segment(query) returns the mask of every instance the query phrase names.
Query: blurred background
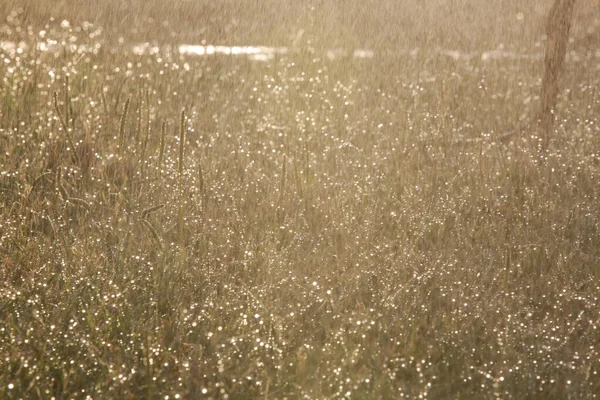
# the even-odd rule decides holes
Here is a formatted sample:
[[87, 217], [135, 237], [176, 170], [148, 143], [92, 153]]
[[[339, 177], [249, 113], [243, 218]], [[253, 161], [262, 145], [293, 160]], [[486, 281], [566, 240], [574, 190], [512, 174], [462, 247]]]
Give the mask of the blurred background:
[[[154, 0], [112, 0], [94, 1], [86, 0], [5, 0], [0, 2], [0, 15], [7, 15], [18, 8], [23, 12], [22, 21], [40, 29], [50, 18], [65, 19], [76, 26], [86, 21], [105, 27], [105, 38], [122, 37], [126, 40], [155, 42], [202, 43], [230, 45], [267, 45], [286, 46], [305, 43], [318, 47], [366, 48], [390, 51], [394, 49], [439, 48], [466, 51], [497, 48], [501, 46], [511, 50], [527, 49], [537, 45], [543, 37], [546, 13], [554, 0], [437, 0], [433, 1], [411, 0], [321, 0], [303, 1], [281, 0], [183, 0], [172, 1]], [[590, 42], [597, 46], [600, 29], [600, 2], [596, 0], [578, 0], [573, 33], [573, 45], [589, 46]]]

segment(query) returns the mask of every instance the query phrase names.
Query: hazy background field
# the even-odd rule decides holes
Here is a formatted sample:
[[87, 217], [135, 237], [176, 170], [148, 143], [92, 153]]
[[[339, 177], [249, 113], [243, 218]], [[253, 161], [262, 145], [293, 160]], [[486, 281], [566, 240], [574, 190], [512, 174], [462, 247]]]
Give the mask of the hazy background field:
[[[106, 0], [101, 2], [56, 0], [41, 2], [35, 0], [3, 1], [0, 5], [0, 12], [5, 15], [20, 7], [25, 10], [24, 22], [39, 26], [45, 24], [50, 16], [77, 24], [87, 21], [103, 26], [109, 36], [121, 36], [130, 40], [167, 42], [172, 41], [198, 43], [203, 40], [213, 44], [240, 45], [288, 45], [296, 40], [301, 31], [306, 32], [313, 40], [326, 47], [387, 48], [439, 47], [467, 51], [495, 48], [502, 44], [511, 49], [531, 49], [544, 33], [545, 16], [552, 2], [531, 0], [501, 0], [492, 2], [481, 0], [392, 1], [372, 0], [324, 0], [307, 2], [285, 0], [243, 1], [233, 0], [180, 0], [167, 3], [159, 1], [134, 1]], [[591, 34], [598, 36], [598, 0], [578, 0], [574, 37], [581, 38]]]
[[[548, 147], [540, 146], [535, 126], [543, 69], [545, 17], [551, 1], [167, 1], [0, 1], [0, 225], [0, 399], [340, 398], [587, 399], [600, 395], [600, 95], [600, 8], [597, 1], [578, 1], [556, 113], [556, 130]], [[194, 56], [177, 51], [178, 44], [285, 46], [289, 51], [258, 62], [242, 55]], [[373, 50], [373, 57], [352, 58], [355, 49]], [[507, 144], [495, 139], [507, 132], [518, 132]], [[146, 42], [149, 50], [138, 55], [131, 46]]]

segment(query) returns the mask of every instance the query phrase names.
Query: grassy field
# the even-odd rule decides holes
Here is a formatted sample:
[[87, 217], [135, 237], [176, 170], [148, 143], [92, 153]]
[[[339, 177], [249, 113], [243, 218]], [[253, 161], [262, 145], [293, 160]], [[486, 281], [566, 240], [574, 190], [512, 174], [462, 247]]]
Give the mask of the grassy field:
[[[21, 43], [19, 48], [0, 50], [0, 397], [4, 399], [166, 399], [323, 398], [588, 399], [600, 394], [600, 69], [595, 47], [583, 46], [591, 31], [577, 26], [563, 81], [554, 141], [542, 151], [534, 130], [523, 129], [538, 111], [542, 59], [456, 60], [423, 49], [414, 56], [375, 53], [375, 59], [329, 61], [313, 44], [324, 38], [317, 29], [302, 39], [297, 51], [261, 64], [242, 57], [190, 57], [171, 52], [137, 56], [93, 23], [50, 21], [51, 9], [11, 13], [0, 27], [2, 39]], [[518, 128], [522, 133], [510, 143], [497, 143], [493, 138]], [[56, 40], [57, 51], [41, 52], [35, 49], [38, 41]], [[87, 45], [91, 52], [75, 52], [67, 44]]]

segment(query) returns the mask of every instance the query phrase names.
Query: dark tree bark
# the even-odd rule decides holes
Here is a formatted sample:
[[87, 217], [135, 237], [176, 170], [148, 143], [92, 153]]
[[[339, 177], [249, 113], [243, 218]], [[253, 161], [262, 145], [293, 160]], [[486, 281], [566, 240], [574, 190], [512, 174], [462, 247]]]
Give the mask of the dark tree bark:
[[548, 16], [546, 29], [547, 39], [545, 58], [545, 69], [542, 83], [541, 106], [539, 121], [544, 146], [547, 146], [554, 129], [555, 114], [557, 99], [559, 92], [559, 82], [565, 59], [568, 41], [569, 33], [571, 27], [574, 7], [576, 0], [555, 0]]

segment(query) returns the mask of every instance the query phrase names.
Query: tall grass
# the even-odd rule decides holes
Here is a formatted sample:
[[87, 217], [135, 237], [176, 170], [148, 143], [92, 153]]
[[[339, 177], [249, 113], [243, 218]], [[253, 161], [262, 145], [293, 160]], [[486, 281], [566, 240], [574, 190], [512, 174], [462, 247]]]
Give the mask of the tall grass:
[[[423, 51], [414, 57], [388, 55], [371, 61], [323, 61], [315, 48], [262, 64], [239, 58], [192, 58], [169, 53], [139, 56], [101, 46], [95, 53], [40, 53], [31, 46], [21, 51], [2, 51], [0, 105], [0, 398], [190, 398], [593, 398], [600, 393], [600, 269], [600, 162], [598, 78], [598, 59], [587, 53], [571, 53], [563, 79], [565, 87], [558, 99], [555, 139], [545, 152], [538, 152], [536, 132], [527, 132], [506, 144], [494, 140], [535, 114], [539, 106], [541, 59], [457, 61]], [[127, 116], [142, 88], [147, 88], [144, 140], [128, 140], [139, 122]], [[47, 27], [49, 38], [60, 43], [79, 33], [78, 43], [95, 43], [83, 27], [60, 28], [58, 24]], [[38, 32], [23, 40], [37, 41]]]
[[183, 180], [184, 176], [184, 164], [186, 133], [186, 121], [185, 112], [182, 110], [180, 117], [179, 140], [178, 173], [178, 219], [177, 221], [179, 229], [179, 241], [182, 246], [185, 240], [184, 236], [185, 232], [184, 225], [184, 184]]
[[121, 117], [120, 117], [118, 137], [118, 153], [120, 157], [123, 153], [125, 146], [126, 139], [125, 134], [125, 129], [130, 102], [131, 98], [128, 97], [124, 105], [123, 111]]

